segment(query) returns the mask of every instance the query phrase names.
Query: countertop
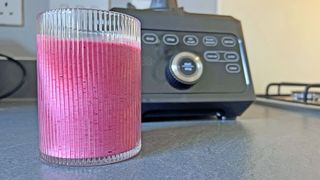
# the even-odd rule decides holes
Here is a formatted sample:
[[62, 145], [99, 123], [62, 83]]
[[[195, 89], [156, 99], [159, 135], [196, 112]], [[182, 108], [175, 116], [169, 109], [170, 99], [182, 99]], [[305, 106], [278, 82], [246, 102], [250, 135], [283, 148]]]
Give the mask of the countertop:
[[68, 167], [44, 164], [39, 160], [38, 145], [37, 111], [35, 102], [0, 102], [0, 179], [19, 179], [24, 180], [41, 179], [78, 180], [91, 179], [135, 179], [139, 180], [146, 179], [229, 179], [320, 179], [320, 112], [298, 111], [285, 110], [254, 104], [239, 118], [235, 121], [200, 120], [173, 122], [155, 122], [143, 124], [142, 141], [143, 145], [141, 153], [136, 157], [130, 160], [110, 165], [91, 167]]

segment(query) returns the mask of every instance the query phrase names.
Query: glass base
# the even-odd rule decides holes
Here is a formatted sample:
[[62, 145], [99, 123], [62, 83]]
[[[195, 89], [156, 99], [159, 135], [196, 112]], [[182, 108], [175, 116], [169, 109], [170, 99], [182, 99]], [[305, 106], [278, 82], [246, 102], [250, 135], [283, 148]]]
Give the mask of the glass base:
[[60, 165], [73, 166], [88, 166], [103, 165], [110, 164], [126, 160], [131, 158], [135, 156], [140, 152], [141, 148], [141, 140], [138, 145], [134, 148], [126, 152], [125, 152], [115, 155], [103, 157], [85, 158], [81, 159], [77, 159], [61, 158], [50, 156], [40, 152], [40, 157], [43, 161], [51, 163]]

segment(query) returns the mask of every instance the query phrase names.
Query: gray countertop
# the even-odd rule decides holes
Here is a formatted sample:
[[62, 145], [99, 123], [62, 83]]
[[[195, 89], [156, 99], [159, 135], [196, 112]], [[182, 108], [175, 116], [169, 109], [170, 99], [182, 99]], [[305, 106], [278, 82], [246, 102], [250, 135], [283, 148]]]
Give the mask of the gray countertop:
[[216, 121], [210, 120], [173, 122], [143, 123], [143, 147], [140, 155], [130, 160], [110, 165], [93, 167], [67, 167], [43, 164], [39, 159], [38, 150], [38, 140], [36, 103], [32, 102], [0, 102], [0, 179], [19, 179], [23, 180], [40, 179], [78, 180], [87, 179], [174, 179], [307, 179], [320, 179], [320, 113], [304, 111], [300, 112], [278, 109], [254, 104], [237, 121]]

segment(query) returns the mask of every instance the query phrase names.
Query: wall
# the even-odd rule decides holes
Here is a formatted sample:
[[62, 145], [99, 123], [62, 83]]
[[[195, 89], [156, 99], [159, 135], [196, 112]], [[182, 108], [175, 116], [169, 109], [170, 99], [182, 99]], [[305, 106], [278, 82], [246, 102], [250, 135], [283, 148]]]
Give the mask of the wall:
[[35, 37], [36, 33], [36, 16], [38, 13], [48, 9], [49, 5], [49, 1], [47, 0], [24, 0], [24, 26], [22, 27], [12, 27], [0, 26], [0, 47], [5, 45], [9, 43], [16, 44], [20, 45], [23, 50], [23, 51], [30, 52], [27, 54], [35, 55], [36, 47]]
[[218, 10], [219, 14], [229, 14], [234, 16], [242, 21], [246, 42], [255, 88], [257, 93], [263, 93], [266, 85], [270, 82], [288, 81], [307, 82], [316, 82], [320, 83], [320, 25], [319, 21], [320, 17], [320, 0], [314, 0], [303, 1], [299, 0], [267, 0], [263, 1], [259, 0], [243, 0], [239, 1], [233, 0], [220, 0]]

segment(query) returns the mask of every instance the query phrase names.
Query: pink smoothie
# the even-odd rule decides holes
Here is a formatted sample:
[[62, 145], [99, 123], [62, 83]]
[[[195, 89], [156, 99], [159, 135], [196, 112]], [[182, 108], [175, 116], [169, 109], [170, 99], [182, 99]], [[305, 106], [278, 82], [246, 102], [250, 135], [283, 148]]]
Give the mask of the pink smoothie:
[[117, 154], [128, 151], [138, 146], [140, 139], [140, 118], [141, 109], [140, 105], [141, 91], [141, 67], [140, 46], [91, 40], [64, 40], [46, 37], [37, 35], [38, 52], [37, 56], [38, 80], [38, 106], [40, 138], [40, 151], [44, 154], [55, 157], [75, 159], [97, 157], [104, 157]]

